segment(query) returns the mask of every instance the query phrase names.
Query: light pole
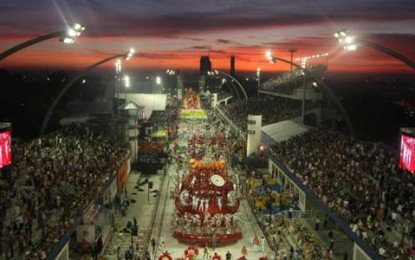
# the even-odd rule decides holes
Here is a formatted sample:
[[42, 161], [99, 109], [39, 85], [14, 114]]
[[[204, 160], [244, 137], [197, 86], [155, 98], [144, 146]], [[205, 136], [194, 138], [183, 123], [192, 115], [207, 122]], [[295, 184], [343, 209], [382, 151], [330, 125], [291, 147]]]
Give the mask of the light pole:
[[161, 89], [160, 93], [163, 93], [164, 89], [163, 78], [162, 80], [161, 76], [156, 76], [155, 81], [155, 82], [158, 87], [159, 85]]
[[115, 64], [116, 76], [115, 74], [116, 83], [115, 87], [116, 95], [116, 113], [118, 113], [119, 99], [120, 98], [119, 95], [119, 74], [121, 73], [122, 69], [122, 63], [121, 59], [117, 59], [116, 63]]
[[174, 92], [174, 91], [177, 85], [178, 74], [178, 70], [168, 69], [167, 68], [166, 73], [169, 76], [166, 76], [166, 94], [167, 92], [169, 96], [175, 93]]
[[303, 64], [299, 65], [294, 63], [291, 61], [286, 60], [279, 58], [278, 58], [268, 51], [267, 53], [266, 51], [266, 56], [269, 61], [274, 64], [278, 60], [288, 63], [291, 67], [294, 66], [300, 69], [302, 69], [301, 70], [303, 74], [303, 88], [302, 107], [302, 115], [301, 113], [302, 118], [302, 122], [304, 125], [305, 111], [305, 102], [306, 82], [306, 72], [305, 74], [306, 66], [306, 59], [305, 59]]
[[[326, 58], [330, 55], [327, 53], [320, 53], [322, 54], [317, 54], [299, 58], [295, 59], [301, 61], [301, 67], [305, 69], [307, 68], [307, 62], [312, 59]], [[303, 85], [303, 96], [302, 101], [303, 99], [302, 106], [302, 119], [304, 124], [305, 116], [305, 109], [306, 91], [306, 74], [303, 69], [303, 71], [302, 71], [304, 75], [303, 81], [304, 79]], [[292, 62], [292, 55], [291, 57], [291, 64]]]
[[[290, 61], [293, 62], [293, 54], [297, 52], [297, 49], [291, 48], [287, 51], [289, 51], [291, 55], [290, 57], [291, 57]], [[292, 64], [290, 64], [290, 70], [292, 73]]]
[[[128, 75], [124, 75], [123, 79], [124, 81], [124, 85], [126, 89], [130, 87], [131, 86], [130, 81], [130, 77]], [[124, 91], [125, 95], [125, 97], [124, 97], [127, 102], [127, 91]]]
[[45, 132], [51, 115], [54, 109], [62, 97], [71, 86], [78, 80], [94, 68], [98, 66], [111, 60], [123, 57], [124, 59], [128, 60], [132, 58], [135, 52], [134, 49], [130, 49], [129, 52], [122, 54], [118, 54], [102, 60], [94, 64], [87, 68], [76, 76], [70, 81], [66, 84], [54, 100], [50, 107], [49, 108], [41, 126], [40, 135], [41, 137]]
[[35, 44], [52, 38], [59, 37], [61, 42], [65, 43], [66, 44], [71, 44], [75, 42], [75, 38], [79, 37], [81, 34], [85, 29], [86, 28], [79, 24], [75, 24], [73, 27], [69, 27], [66, 31], [61, 31], [52, 33], [35, 38], [15, 46], [5, 51], [0, 54], [0, 61], [13, 54], [14, 53], [19, 51], [27, 47]]
[[343, 115], [345, 119], [350, 135], [354, 136], [355, 135], [355, 131], [351, 121], [347, 112], [332, 90], [321, 80], [315, 77], [309, 73], [308, 69], [304, 66], [304, 67], [298, 64], [275, 56], [270, 52], [266, 52], [266, 56], [271, 63], [276, 63], [277, 60], [285, 63], [290, 64], [297, 68], [298, 68], [303, 71], [304, 75], [308, 74], [307, 76], [311, 79], [315, 81], [319, 85], [323, 87], [326, 92], [327, 92], [337, 105], [339, 109]]
[[239, 81], [234, 78], [234, 77], [229, 74], [222, 71], [215, 70], [211, 71], [208, 71], [208, 75], [215, 75], [221, 74], [225, 76], [230, 78], [232, 83], [234, 81], [241, 90], [244, 95], [246, 104], [248, 102], [248, 98], [245, 90]]
[[259, 90], [260, 80], [261, 68], [259, 67], [257, 67], [256, 75], [257, 77], [257, 98], [259, 98]]
[[353, 51], [356, 50], [359, 45], [370, 47], [389, 55], [396, 59], [400, 60], [401, 61], [410, 67], [414, 69], [415, 69], [415, 62], [411, 60], [403, 55], [390, 49], [376, 43], [371, 42], [363, 40], [357, 39], [353, 36], [351, 36], [347, 33], [347, 29], [343, 29], [335, 33], [334, 36], [342, 44], [344, 49], [349, 51]]

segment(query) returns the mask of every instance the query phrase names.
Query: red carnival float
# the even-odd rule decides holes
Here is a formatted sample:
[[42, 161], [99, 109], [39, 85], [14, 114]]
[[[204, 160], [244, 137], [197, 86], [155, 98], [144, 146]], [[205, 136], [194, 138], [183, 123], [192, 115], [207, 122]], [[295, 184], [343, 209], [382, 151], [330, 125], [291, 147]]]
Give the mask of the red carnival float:
[[183, 143], [188, 145], [182, 149], [183, 153], [176, 153], [178, 165], [174, 180], [176, 185], [172, 193], [176, 209], [174, 220], [174, 235], [180, 242], [194, 246], [220, 246], [235, 243], [242, 237], [240, 212], [238, 212], [240, 201], [239, 189], [235, 183], [237, 176], [233, 174], [231, 169], [228, 173], [226, 159], [228, 154], [226, 137], [221, 133], [216, 133], [212, 131], [208, 134], [198, 132], [192, 125], [207, 121], [207, 114], [202, 110], [191, 110], [199, 106], [199, 96], [189, 88], [184, 99], [183, 109], [180, 115], [182, 121], [187, 123], [189, 128], [185, 130], [185, 125], [180, 129], [188, 139]]
[[240, 226], [240, 217], [237, 212], [239, 207], [239, 198], [234, 183], [227, 173], [224, 160], [216, 161], [207, 163], [193, 159], [188, 160], [192, 169], [189, 172], [184, 178], [176, 194], [175, 201], [177, 211], [174, 236], [181, 242], [202, 246], [216, 244], [216, 246], [230, 244], [234, 243], [242, 237]]

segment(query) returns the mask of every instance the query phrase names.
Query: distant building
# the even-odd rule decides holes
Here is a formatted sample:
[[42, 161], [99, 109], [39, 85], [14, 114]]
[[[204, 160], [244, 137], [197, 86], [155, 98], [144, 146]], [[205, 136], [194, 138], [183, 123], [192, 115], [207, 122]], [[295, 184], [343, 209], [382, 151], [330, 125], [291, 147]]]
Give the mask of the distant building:
[[235, 75], [235, 57], [236, 56], [232, 55], [230, 61], [230, 75], [234, 77]]
[[202, 56], [200, 60], [200, 74], [203, 75], [207, 75], [207, 72], [212, 70], [212, 65], [209, 56]]

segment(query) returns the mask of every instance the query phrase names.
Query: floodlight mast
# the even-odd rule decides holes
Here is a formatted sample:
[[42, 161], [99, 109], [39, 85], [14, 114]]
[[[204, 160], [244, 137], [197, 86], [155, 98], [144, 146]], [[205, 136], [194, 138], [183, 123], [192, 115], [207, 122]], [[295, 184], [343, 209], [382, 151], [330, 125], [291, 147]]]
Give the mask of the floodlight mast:
[[372, 42], [364, 40], [358, 39], [348, 34], [347, 29], [344, 29], [334, 33], [334, 37], [338, 39], [338, 41], [342, 44], [344, 49], [349, 51], [353, 51], [356, 50], [359, 45], [370, 47], [386, 54], [392, 57], [401, 61], [410, 67], [414, 69], [415, 69], [415, 62], [410, 59], [407, 57], [397, 52], [379, 44]]
[[15, 46], [7, 50], [0, 54], [0, 61], [17, 52], [25, 48], [43, 41], [54, 38], [59, 37], [60, 37], [60, 41], [66, 44], [71, 44], [75, 42], [75, 38], [79, 37], [81, 34], [85, 29], [86, 28], [79, 24], [75, 24], [74, 26], [70, 28], [69, 27], [67, 31], [61, 31], [48, 34], [35, 38]]

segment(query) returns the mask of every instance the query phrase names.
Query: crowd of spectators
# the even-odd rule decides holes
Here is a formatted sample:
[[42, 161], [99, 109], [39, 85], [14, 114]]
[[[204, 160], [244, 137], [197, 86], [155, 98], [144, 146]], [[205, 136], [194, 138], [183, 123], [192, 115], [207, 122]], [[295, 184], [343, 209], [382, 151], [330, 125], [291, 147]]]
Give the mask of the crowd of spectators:
[[[307, 186], [332, 210], [347, 223], [350, 225], [350, 229], [363, 239], [382, 256], [389, 259], [404, 259], [414, 254], [415, 230], [415, 203], [413, 199], [415, 176], [399, 168], [397, 155], [383, 148], [379, 144], [358, 140], [331, 129], [326, 128], [312, 129], [312, 130], [270, 147], [270, 152], [278, 159]], [[388, 237], [389, 230], [400, 232], [398, 240]]]
[[13, 145], [13, 164], [6, 169], [2, 169], [2, 177], [0, 185], [0, 258], [4, 256], [8, 259], [46, 259], [53, 248], [62, 238], [77, 222], [86, 208], [103, 190], [106, 180], [113, 176], [118, 168], [126, 159], [129, 155], [129, 144], [122, 141], [118, 131], [110, 126], [89, 126], [82, 124], [73, 124], [46, 136], [20, 145]]
[[[254, 115], [262, 115], [262, 126], [282, 121], [292, 119], [301, 115], [302, 111], [302, 100], [298, 100], [280, 97], [270, 96], [265, 96], [258, 98], [250, 98], [247, 103], [240, 101], [232, 103], [227, 106], [221, 105], [219, 107], [230, 120], [238, 126], [241, 130], [246, 131], [247, 129], [247, 119], [249, 114]], [[306, 103], [306, 111], [314, 105], [308, 101]]]
[[[287, 72], [279, 76], [274, 77], [270, 79], [259, 85], [259, 89], [265, 91], [270, 91], [287, 94], [292, 94], [294, 89], [298, 88], [303, 87], [304, 78], [302, 69], [296, 68], [291, 72]], [[308, 74], [311, 81], [312, 77], [321, 78], [327, 69], [327, 65], [323, 64], [313, 66], [308, 68]]]
[[179, 108], [181, 105], [177, 98], [173, 98], [169, 99], [166, 107], [165, 110], [161, 111], [152, 111], [152, 113], [150, 117], [147, 121], [150, 125], [154, 126], [156, 130], [159, 129], [167, 129], [172, 128], [172, 130], [177, 130], [178, 121], [179, 117]]
[[149, 123], [158, 127], [159, 128], [165, 128], [165, 129], [171, 126], [176, 126], [178, 121], [178, 109], [170, 108], [169, 108], [164, 111], [153, 111], [149, 119], [148, 120]]

